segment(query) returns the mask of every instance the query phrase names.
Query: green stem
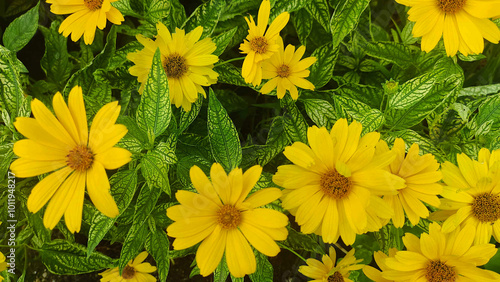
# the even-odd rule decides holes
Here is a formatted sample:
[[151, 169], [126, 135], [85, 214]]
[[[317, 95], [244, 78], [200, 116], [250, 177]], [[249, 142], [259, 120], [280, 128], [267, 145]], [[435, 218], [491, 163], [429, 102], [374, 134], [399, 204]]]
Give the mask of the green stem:
[[278, 242], [276, 243], [282, 248], [286, 249], [294, 254], [305, 262], [306, 262], [306, 259], [304, 258], [296, 252], [293, 250], [282, 244]]
[[221, 63], [216, 63], [215, 66], [218, 66], [223, 65], [227, 63], [240, 60], [243, 60], [247, 57], [236, 57], [238, 58], [233, 58], [225, 61], [219, 62]]

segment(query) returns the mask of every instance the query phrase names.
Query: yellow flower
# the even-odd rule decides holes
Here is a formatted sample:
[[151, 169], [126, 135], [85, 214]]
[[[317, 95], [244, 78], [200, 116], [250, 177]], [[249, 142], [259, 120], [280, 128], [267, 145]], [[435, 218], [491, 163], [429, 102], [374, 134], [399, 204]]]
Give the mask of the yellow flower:
[[112, 268], [98, 274], [103, 277], [99, 280], [102, 282], [121, 282], [134, 281], [149, 282], [153, 282], [157, 281], [155, 277], [149, 274], [157, 270], [156, 266], [151, 266], [150, 263], [143, 263], [143, 262], [149, 254], [144, 251], [139, 254], [134, 260], [130, 260], [123, 270], [120, 276], [118, 267]]
[[336, 253], [334, 247], [329, 247], [329, 255], [323, 255], [322, 262], [311, 258], [306, 260], [307, 266], [303, 265], [299, 267], [299, 272], [300, 272], [307, 277], [314, 279], [313, 281], [321, 282], [336, 281], [340, 281], [353, 282], [349, 279], [350, 271], [362, 269], [364, 265], [358, 263], [362, 261], [362, 259], [356, 260], [354, 254], [355, 250], [353, 249], [347, 253], [345, 257], [340, 260], [335, 267], [336, 259]]
[[285, 148], [284, 155], [294, 164], [279, 166], [277, 172], [273, 178], [273, 182], [285, 188], [282, 199], [282, 206], [293, 214], [303, 233], [315, 233], [322, 236], [324, 242], [335, 243], [340, 235], [345, 244], [350, 245], [355, 241], [356, 234], [364, 233], [368, 225], [368, 218], [367, 209], [369, 205], [374, 205], [373, 211], [380, 216], [391, 213], [390, 207], [385, 204], [377, 195], [384, 194], [395, 194], [396, 190], [404, 187], [404, 180], [382, 169], [393, 161], [395, 155], [391, 152], [379, 155], [375, 159], [375, 146], [379, 140], [380, 134], [376, 132], [371, 132], [361, 137], [362, 125], [354, 120], [349, 126], [346, 119], [339, 119], [335, 124], [329, 133], [325, 128], [309, 127], [307, 135], [310, 146], [300, 142], [296, 142]]
[[95, 34], [96, 27], [102, 30], [106, 25], [106, 19], [119, 26], [124, 19], [120, 11], [109, 4], [119, 0], [47, 0], [46, 2], [51, 4], [51, 12], [58, 15], [71, 14], [62, 23], [59, 28], [59, 32], [63, 34], [66, 38], [71, 32], [71, 39], [76, 42], [83, 35], [85, 44], [92, 44]]
[[105, 169], [116, 169], [129, 162], [131, 153], [125, 149], [113, 147], [127, 132], [127, 128], [122, 124], [114, 124], [120, 112], [120, 107], [116, 101], [107, 104], [100, 109], [94, 118], [89, 134], [87, 123], [87, 118], [83, 99], [82, 90], [79, 86], [75, 86], [70, 92], [67, 105], [59, 92], [54, 95], [53, 106], [57, 119], [44, 104], [35, 98], [30, 105], [35, 118], [18, 117], [14, 125], [19, 132], [28, 138], [15, 142], [13, 149], [14, 153], [20, 157], [12, 163], [10, 167], [17, 177], [32, 177], [54, 171], [38, 183], [32, 190], [27, 202], [28, 211], [36, 213], [49, 201], [43, 220], [46, 228], [53, 229], [64, 214], [66, 225], [71, 232], [80, 232], [84, 195], [86, 186], [90, 198], [98, 210], [109, 217], [116, 217], [119, 213], [117, 206], [109, 191], [110, 186]]
[[218, 74], [213, 69], [214, 65], [218, 60], [218, 56], [211, 54], [216, 50], [216, 46], [210, 38], [199, 40], [204, 29], [200, 26], [186, 34], [184, 30], [176, 28], [176, 32], [171, 34], [164, 24], [160, 22], [157, 25], [157, 33], [156, 40], [154, 41], [141, 35], [137, 35], [137, 40], [145, 47], [143, 50], [128, 54], [127, 58], [136, 64], [129, 69], [132, 75], [137, 76], [141, 86], [138, 92], [142, 93], [150, 70], [155, 52], [159, 47], [161, 54], [161, 59], [168, 81], [170, 93], [170, 99], [171, 103], [178, 107], [182, 106], [185, 111], [189, 111], [192, 105], [198, 98], [198, 93], [203, 94], [206, 98], [206, 94], [202, 86], [209, 86], [217, 81]]
[[262, 68], [261, 64], [264, 60], [268, 59], [279, 50], [279, 46], [277, 40], [279, 33], [286, 25], [289, 19], [289, 13], [285, 12], [276, 17], [267, 30], [270, 12], [270, 0], [263, 0], [260, 6], [258, 14], [258, 24], [256, 25], [251, 15], [249, 18], [245, 18], [249, 27], [249, 33], [244, 41], [240, 46], [241, 53], [246, 54], [242, 67], [242, 75], [246, 83], [251, 83], [255, 86], [260, 85], [262, 78]]
[[[396, 156], [395, 160], [385, 169], [405, 180], [405, 187], [401, 188], [396, 195], [388, 195], [384, 196], [384, 200], [394, 209], [394, 214], [392, 220], [395, 227], [403, 227], [405, 220], [405, 212], [412, 225], [417, 225], [421, 218], [427, 218], [429, 215], [429, 211], [422, 201], [437, 208], [440, 204], [440, 199], [436, 196], [442, 192], [442, 185], [436, 182], [441, 180], [442, 176], [439, 170], [439, 164], [432, 154], [419, 155], [419, 148], [418, 144], [413, 144], [408, 151], [405, 158], [405, 144], [402, 139], [397, 138], [391, 151], [395, 152]], [[380, 141], [377, 147], [377, 153], [387, 153], [389, 149], [385, 141]]]
[[395, 0], [399, 3], [412, 8], [408, 12], [410, 21], [416, 22], [412, 32], [414, 37], [422, 37], [421, 47], [423, 51], [429, 52], [435, 47], [439, 40], [443, 37], [446, 52], [448, 56], [453, 56], [459, 51], [466, 56], [470, 54], [478, 54], [483, 52], [484, 46], [484, 38], [493, 43], [498, 43], [500, 39], [500, 30], [489, 18], [500, 15], [500, 2], [495, 0], [491, 1], [487, 0]]
[[[8, 263], [4, 260], [6, 260], [6, 258], [0, 251], [0, 272], [2, 272], [6, 270], [8, 266]], [[3, 281], [4, 279], [1, 275], [0, 277], [0, 281]]]
[[398, 250], [396, 248], [392, 248], [390, 249], [389, 250], [389, 256], [388, 256], [384, 253], [382, 251], [378, 251], [374, 253], [374, 258], [377, 264], [382, 271], [380, 271], [371, 266], [367, 265], [363, 267], [363, 271], [366, 276], [374, 281], [379, 282], [391, 282], [391, 280], [388, 280], [382, 277], [383, 270], [384, 271], [389, 269], [385, 263], [385, 259], [389, 257], [394, 257]]
[[477, 231], [476, 233], [475, 244], [481, 244], [489, 242], [493, 233], [497, 242], [500, 242], [500, 150], [496, 150], [491, 153], [484, 148], [479, 151], [478, 161], [472, 160], [464, 154], [457, 155], [458, 167], [449, 162], [445, 162], [442, 166], [443, 179], [446, 184], [443, 189], [441, 203], [439, 207], [440, 211], [431, 214], [430, 219], [435, 220], [446, 220], [443, 224], [443, 232], [449, 232], [460, 226], [471, 224]]
[[475, 234], [475, 229], [471, 226], [467, 226], [463, 229], [457, 228], [454, 232], [445, 234], [437, 223], [432, 223], [429, 227], [429, 233], [423, 233], [420, 238], [408, 232], [403, 238], [404, 245], [406, 246], [407, 251], [398, 251], [394, 257], [385, 258], [384, 262], [387, 268], [382, 273], [383, 278], [394, 281], [448, 281], [452, 282], [457, 281], [479, 281], [483, 282], [490, 281], [500, 281], [500, 275], [492, 271], [481, 269], [476, 267], [486, 264], [495, 254], [497, 250], [493, 244], [484, 244], [472, 246]]
[[278, 211], [259, 207], [267, 204], [279, 198], [282, 194], [279, 188], [268, 188], [260, 190], [247, 197], [250, 192], [257, 182], [262, 171], [261, 167], [257, 165], [250, 168], [244, 174], [240, 168], [233, 169], [228, 176], [220, 164], [214, 163], [210, 170], [211, 182], [199, 167], [193, 166], [190, 170], [190, 178], [197, 193], [180, 190], [176, 193], [176, 197], [180, 204], [167, 209], [167, 216], [176, 221], [167, 228], [167, 235], [175, 238], [173, 245], [175, 250], [185, 249], [201, 242], [196, 254], [196, 259], [201, 275], [206, 276], [212, 273], [220, 262], [224, 252], [229, 270], [234, 277], [242, 277], [256, 271], [256, 261], [250, 244], [258, 251], [268, 256], [275, 256], [281, 250], [274, 240], [285, 240], [288, 234], [286, 227], [288, 223], [288, 217]]
[[278, 52], [275, 53], [270, 59], [263, 62], [262, 65], [263, 72], [262, 77], [270, 80], [264, 84], [260, 93], [267, 94], [277, 87], [277, 98], [283, 98], [287, 90], [290, 92], [291, 96], [294, 100], [298, 100], [298, 91], [296, 86], [305, 89], [314, 90], [314, 85], [304, 78], [309, 76], [310, 71], [305, 69], [317, 61], [315, 57], [309, 57], [301, 60], [306, 48], [303, 46], [299, 47], [295, 53], [295, 47], [288, 45], [285, 50], [281, 37], [278, 37], [277, 41], [279, 46]]

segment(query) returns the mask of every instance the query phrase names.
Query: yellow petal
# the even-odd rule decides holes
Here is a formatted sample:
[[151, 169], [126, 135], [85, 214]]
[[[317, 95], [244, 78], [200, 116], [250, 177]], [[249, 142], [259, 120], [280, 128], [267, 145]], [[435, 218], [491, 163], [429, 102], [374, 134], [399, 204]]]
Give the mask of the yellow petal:
[[75, 172], [68, 177], [56, 192], [50, 201], [45, 212], [43, 221], [46, 228], [53, 229], [60, 220], [63, 215], [71, 202], [75, 193], [79, 186], [82, 176], [82, 174], [78, 172]]
[[255, 186], [260, 178], [262, 172], [262, 168], [260, 165], [256, 165], [251, 167], [247, 170], [245, 172], [243, 175], [243, 184], [241, 194], [239, 198], [236, 203], [238, 204], [244, 201], [247, 197], [249, 193]]
[[100, 212], [109, 217], [113, 218], [119, 214], [118, 208], [113, 198], [110, 193], [110, 185], [104, 167], [98, 161], [94, 161], [93, 165], [87, 172], [87, 187], [88, 193], [93, 203]]
[[226, 246], [227, 231], [221, 229], [221, 228], [218, 224], [213, 232], [201, 243], [196, 254], [196, 260], [197, 264], [200, 269], [200, 274], [203, 276], [207, 276], [211, 274], [216, 268], [221, 260]]
[[35, 213], [39, 211], [49, 200], [55, 193], [63, 182], [73, 170], [68, 166], [49, 175], [35, 185], [30, 194], [27, 201], [27, 206], [29, 211]]
[[236, 229], [232, 229], [227, 231], [226, 258], [228, 268], [231, 274], [235, 277], [239, 278], [251, 273], [255, 272], [256, 268], [256, 262], [254, 254], [247, 241], [240, 231]]
[[70, 92], [68, 99], [68, 106], [76, 126], [80, 140], [82, 145], [86, 145], [88, 141], [88, 129], [86, 112], [83, 97], [82, 88], [79, 86], [74, 86]]
[[75, 142], [70, 135], [63, 126], [48, 109], [42, 102], [37, 99], [34, 99], [31, 104], [31, 108], [36, 120], [37, 120], [39, 125], [46, 131], [48, 132], [60, 141], [73, 147], [77, 146]]
[[80, 144], [85, 145], [87, 140], [80, 140], [79, 135], [75, 123], [66, 103], [63, 98], [60, 92], [57, 92], [53, 98], [53, 107], [57, 117], [59, 121], [69, 134], [75, 143], [76, 144]]
[[116, 169], [130, 162], [131, 158], [131, 154], [128, 150], [121, 148], [113, 147], [101, 153], [95, 155], [95, 160], [101, 163], [104, 167], [104, 168], [109, 170]]
[[40, 161], [31, 160], [23, 158], [19, 158], [13, 162], [10, 166], [11, 171], [18, 177], [25, 178], [39, 175], [53, 171], [58, 169], [67, 165], [65, 160]]
[[62, 148], [55, 148], [46, 146], [34, 141], [30, 139], [24, 139], [16, 142], [13, 147], [13, 152], [18, 156], [22, 158], [27, 159], [43, 161], [66, 161], [69, 150]]
[[37, 120], [33, 118], [21, 117], [17, 117], [14, 123], [17, 130], [22, 134], [28, 138], [45, 146], [50, 147], [61, 149], [70, 150], [74, 147], [67, 144], [54, 137], [54, 136], [40, 126]]
[[238, 226], [241, 231], [245, 237], [250, 243], [256, 249], [263, 254], [267, 256], [276, 256], [280, 251], [279, 247], [272, 238], [271, 238], [265, 233], [261, 230], [253, 225], [243, 223]]
[[79, 232], [81, 227], [83, 207], [84, 196], [85, 192], [85, 173], [76, 172], [74, 173], [79, 175], [73, 188], [75, 191], [64, 214], [65, 222], [70, 232], [74, 233], [75, 232]]

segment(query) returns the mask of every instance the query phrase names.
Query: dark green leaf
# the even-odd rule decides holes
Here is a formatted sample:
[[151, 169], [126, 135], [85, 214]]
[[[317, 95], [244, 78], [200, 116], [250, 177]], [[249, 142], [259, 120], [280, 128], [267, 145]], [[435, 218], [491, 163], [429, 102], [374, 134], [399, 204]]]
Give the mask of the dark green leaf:
[[236, 33], [238, 27], [235, 27], [230, 30], [221, 34], [218, 35], [212, 38], [213, 42], [216, 44], [217, 48], [213, 53], [213, 54], [218, 56], [222, 54]]
[[156, 148], [146, 154], [141, 160], [141, 170], [142, 174], [146, 180], [150, 187], [164, 189], [162, 190], [170, 196], [170, 186], [168, 176], [169, 164], [173, 164], [177, 162], [177, 159], [175, 155], [175, 135], [171, 135], [169, 140], [166, 142], [160, 142]]
[[368, 6], [370, 0], [347, 0], [342, 4], [340, 3], [334, 13], [331, 19], [330, 28], [333, 38], [333, 43], [332, 50], [337, 49], [338, 45], [343, 41], [344, 37], [348, 35], [356, 26], [363, 12]]
[[12, 118], [16, 117], [19, 110], [21, 106], [24, 94], [21, 85], [19, 74], [19, 70], [16, 69], [17, 59], [14, 53], [1, 46], [0, 47], [0, 97], [3, 107], [5, 107]]
[[330, 12], [328, 2], [327, 0], [311, 0], [305, 7], [305, 8], [314, 19], [324, 28], [326, 32], [330, 32]]
[[384, 124], [385, 120], [383, 114], [379, 110], [370, 108], [369, 106], [363, 103], [353, 99], [343, 96], [334, 96], [335, 101], [354, 119], [359, 122], [363, 125], [363, 133], [371, 132], [376, 130]]
[[400, 44], [393, 42], [368, 42], [364, 41], [364, 50], [369, 56], [387, 61], [395, 64], [401, 67], [406, 67], [415, 63], [415, 53], [410, 47]]
[[[243, 86], [248, 87], [249, 85], [244, 80], [241, 74], [241, 70], [233, 65], [228, 63], [224, 63], [225, 64], [221, 64], [214, 67], [214, 71], [216, 71], [219, 75], [218, 79], [218, 83], [225, 83], [238, 86]], [[220, 63], [223, 63], [222, 60]]]
[[283, 119], [284, 117], [284, 129], [287, 136], [290, 142], [294, 142], [299, 141], [303, 143], [307, 144], [307, 130], [308, 126], [303, 116], [300, 112], [295, 103], [290, 96], [286, 95], [280, 102], [284, 110]]
[[310, 234], [306, 235], [291, 228], [287, 227], [288, 231], [288, 236], [286, 240], [282, 242], [278, 242], [278, 245], [283, 248], [284, 247], [289, 248], [293, 250], [302, 250], [319, 254], [325, 254], [325, 250], [320, 245], [312, 236], [316, 236]]
[[69, 55], [67, 49], [67, 38], [59, 34], [58, 30], [60, 23], [54, 20], [51, 25], [50, 30], [40, 25], [40, 29], [45, 39], [45, 53], [40, 62], [42, 68], [50, 81], [56, 83], [61, 88], [69, 77], [73, 66], [69, 59]]
[[169, 30], [173, 31], [176, 27], [181, 28], [182, 26], [186, 20], [186, 13], [184, 7], [179, 1], [180, 0], [171, 0], [169, 1], [171, 5], [168, 16], [168, 26]]
[[255, 256], [256, 258], [257, 268], [256, 272], [253, 273], [249, 275], [249, 278], [254, 282], [272, 282], [273, 280], [273, 266], [268, 260], [267, 256], [264, 255], [257, 251], [254, 251]]
[[289, 13], [297, 11], [305, 6], [311, 0], [288, 0], [286, 1], [276, 1], [275, 0], [274, 5], [271, 9], [270, 14], [270, 20], [274, 20], [276, 17], [282, 13], [287, 12]]
[[3, 37], [3, 43], [6, 48], [12, 51], [17, 52], [23, 48], [29, 42], [36, 32], [38, 27], [39, 11], [39, 2], [37, 5], [31, 9], [26, 13], [15, 19], [5, 30]]
[[316, 57], [317, 61], [310, 67], [310, 74], [308, 80], [315, 85], [315, 88], [318, 89], [322, 87], [328, 83], [332, 77], [335, 64], [338, 54], [338, 50], [335, 50], [330, 43], [319, 47], [312, 53], [311, 57]]
[[335, 115], [335, 110], [331, 104], [327, 101], [320, 99], [306, 99], [302, 100], [304, 104], [306, 112], [313, 122], [320, 127], [326, 127], [329, 131], [335, 122], [338, 118]]
[[475, 119], [476, 122], [479, 126], [486, 123], [491, 122], [491, 126], [490, 131], [498, 131], [500, 128], [500, 96], [492, 96], [483, 102], [483, 103], [479, 108], [479, 112]]
[[194, 29], [199, 26], [203, 27], [202, 39], [211, 35], [213, 32], [226, 5], [225, 0], [212, 0], [197, 7], [194, 12], [190, 15], [186, 22], [184, 27], [186, 31], [190, 31]]
[[379, 108], [384, 94], [382, 89], [375, 87], [367, 85], [356, 84], [350, 83], [345, 80], [341, 78], [336, 77], [335, 80], [339, 83], [339, 88], [334, 91], [342, 96], [346, 96], [354, 99], [364, 103], [373, 108]]
[[309, 13], [304, 9], [301, 9], [296, 12], [295, 13], [293, 17], [293, 22], [299, 38], [302, 45], [307, 45], [307, 38], [309, 35], [311, 31], [313, 22], [313, 19]]
[[170, 266], [169, 246], [170, 246], [169, 240], [167, 235], [164, 230], [157, 229], [155, 232], [150, 232], [147, 237], [145, 245], [146, 250], [152, 255], [157, 265], [158, 272], [160, 281], [166, 281]]

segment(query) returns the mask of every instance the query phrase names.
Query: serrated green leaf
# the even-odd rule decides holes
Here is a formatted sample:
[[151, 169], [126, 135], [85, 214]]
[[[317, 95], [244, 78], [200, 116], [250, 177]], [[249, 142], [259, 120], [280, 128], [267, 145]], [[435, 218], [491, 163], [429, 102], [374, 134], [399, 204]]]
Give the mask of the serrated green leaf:
[[415, 53], [412, 49], [407, 46], [393, 42], [365, 42], [363, 49], [369, 56], [387, 61], [397, 65], [403, 68], [407, 67], [415, 63]]
[[190, 31], [194, 29], [199, 26], [203, 26], [203, 32], [201, 38], [209, 37], [213, 32], [226, 5], [225, 0], [212, 0], [197, 7], [193, 13], [189, 17], [186, 22], [184, 27], [186, 31]]
[[36, 32], [38, 27], [39, 11], [39, 2], [37, 5], [24, 14], [17, 18], [12, 21], [6, 29], [3, 35], [3, 43], [6, 48], [12, 51], [17, 52], [23, 48], [29, 42]]
[[19, 74], [19, 70], [17, 70], [15, 66], [17, 58], [16, 58], [14, 53], [1, 46], [0, 47], [0, 97], [2, 104], [8, 111], [11, 117], [12, 118], [16, 117], [19, 110], [21, 106], [24, 94], [21, 85]]
[[155, 261], [157, 266], [160, 281], [166, 281], [170, 266], [169, 246], [170, 246], [169, 240], [167, 235], [164, 230], [157, 229], [155, 232], [150, 232], [147, 237], [145, 247], [149, 254], [151, 254]]
[[348, 35], [355, 27], [359, 21], [360, 17], [363, 12], [368, 6], [370, 0], [346, 0], [343, 5], [339, 4], [333, 15], [331, 19], [330, 25], [330, 29], [332, 33], [333, 39], [333, 43], [332, 48], [337, 49], [338, 45], [343, 41], [344, 37]]
[[58, 31], [60, 23], [54, 20], [51, 24], [50, 30], [40, 25], [40, 29], [45, 39], [45, 52], [40, 62], [42, 68], [46, 74], [49, 81], [57, 84], [61, 88], [69, 77], [73, 66], [69, 59], [69, 55], [67, 49], [67, 38], [61, 35]]
[[333, 70], [338, 56], [338, 50], [335, 50], [330, 43], [319, 47], [312, 53], [311, 57], [316, 57], [317, 61], [310, 67], [310, 74], [308, 80], [313, 83], [316, 89], [320, 88], [327, 84], [331, 79], [333, 74]]
[[171, 135], [168, 142], [161, 142], [151, 151], [146, 154], [141, 160], [141, 170], [142, 174], [145, 178], [147, 183], [154, 188], [161, 188], [166, 193], [170, 196], [170, 183], [168, 177], [169, 164], [173, 164], [177, 162], [177, 159], [175, 155], [175, 135]]
[[220, 56], [224, 51], [236, 33], [239, 27], [235, 27], [230, 30], [216, 36], [212, 38], [212, 41], [216, 44], [217, 48], [213, 53], [215, 55]]
[[252, 281], [253, 282], [272, 282], [273, 280], [273, 266], [268, 260], [267, 256], [264, 255], [257, 251], [254, 251], [254, 253], [256, 260], [257, 267], [255, 272], [249, 275], [249, 277]]
[[330, 12], [328, 2], [327, 0], [311, 0], [305, 7], [305, 8], [314, 19], [323, 27], [326, 32], [330, 32]]
[[492, 96], [483, 102], [479, 109], [478, 114], [475, 119], [476, 122], [479, 126], [486, 123], [491, 122], [490, 131], [496, 131], [500, 129], [500, 96]]
[[163, 68], [160, 50], [157, 49], [153, 58], [153, 62], [145, 84], [144, 92], [141, 97], [141, 101], [137, 110], [137, 122], [140, 128], [145, 132], [151, 132], [156, 137], [160, 135], [165, 131], [169, 124], [171, 116], [171, 109], [167, 76]]
[[284, 124], [284, 130], [290, 142], [294, 142], [299, 141], [307, 145], [307, 130], [308, 126], [303, 116], [300, 112], [295, 103], [290, 96], [287, 95], [279, 101], [284, 110], [283, 118]]
[[213, 156], [217, 162], [221, 164], [226, 170], [228, 172], [237, 167], [238, 167], [241, 162], [242, 156], [242, 150], [237, 131], [232, 121], [229, 117], [226, 111], [219, 102], [212, 89], [209, 89], [208, 121], [207, 125], [208, 129], [208, 135]]
[[119, 116], [117, 120], [117, 124], [122, 124], [126, 126], [128, 131], [126, 137], [131, 137], [143, 143], [147, 143], [148, 142], [148, 138], [146, 133], [139, 128], [135, 120], [132, 118], [128, 116]]
[[305, 109], [307, 114], [315, 124], [319, 127], [326, 127], [329, 131], [335, 122], [338, 118], [335, 115], [335, 110], [331, 104], [327, 101], [320, 99], [305, 99], [300, 101], [304, 102]]
[[374, 131], [381, 127], [385, 121], [384, 115], [379, 110], [371, 108], [367, 105], [363, 103], [353, 99], [343, 96], [334, 96], [334, 100], [354, 119], [362, 124], [363, 126], [362, 134]]
[[299, 9], [301, 10], [296, 11], [293, 17], [292, 17], [295, 28], [300, 41], [304, 46], [307, 45], [307, 38], [311, 32], [313, 23], [313, 19], [309, 13], [304, 9]]
[[89, 257], [86, 256], [86, 248], [79, 244], [69, 242], [61, 239], [57, 239], [50, 242], [44, 243], [39, 251], [42, 261], [50, 272], [60, 275], [73, 275], [92, 272], [111, 267], [112, 265], [112, 259], [100, 253], [95, 252]]
[[443, 70], [437, 70], [422, 75], [412, 79], [406, 82], [400, 86], [399, 91], [390, 98], [387, 107], [400, 110], [409, 108], [417, 103], [427, 95], [430, 93], [441, 74]]
[[289, 0], [285, 1], [276, 1], [274, 2], [274, 6], [271, 7], [270, 15], [270, 19], [271, 21], [275, 19], [276, 17], [282, 13], [286, 12], [291, 13], [297, 11], [306, 6], [310, 0]]

